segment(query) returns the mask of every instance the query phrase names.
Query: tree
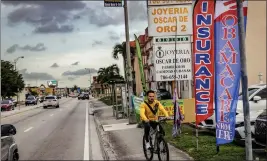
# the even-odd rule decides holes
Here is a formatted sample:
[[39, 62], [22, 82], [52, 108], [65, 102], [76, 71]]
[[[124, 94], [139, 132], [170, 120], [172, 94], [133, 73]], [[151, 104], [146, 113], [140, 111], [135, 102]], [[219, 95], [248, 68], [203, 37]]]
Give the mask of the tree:
[[16, 93], [21, 92], [24, 88], [25, 86], [24, 81], [22, 76], [18, 71], [14, 69], [14, 65], [11, 62], [7, 61], [1, 60], [1, 94], [2, 98], [11, 97], [16, 95]]
[[124, 81], [124, 78], [120, 75], [120, 71], [118, 66], [116, 65], [118, 64], [113, 64], [105, 68], [101, 68], [98, 70], [98, 74], [97, 81], [101, 84], [102, 92], [103, 90], [103, 84], [106, 83], [110, 83], [110, 81], [115, 81], [113, 82], [120, 81]]
[[73, 92], [79, 88], [77, 87], [79, 86], [75, 85], [73, 87]]
[[[126, 46], [126, 42], [121, 43], [123, 44], [116, 44], [113, 48], [112, 57], [117, 60], [119, 59], [119, 54], [121, 54], [123, 58], [123, 65], [124, 65], [123, 67], [125, 68], [123, 69], [126, 69], [127, 65], [127, 61]], [[130, 48], [130, 52], [131, 56], [133, 56], [135, 52], [135, 48], [131, 47]], [[124, 70], [125, 78], [126, 76], [126, 70], [125, 70]]]

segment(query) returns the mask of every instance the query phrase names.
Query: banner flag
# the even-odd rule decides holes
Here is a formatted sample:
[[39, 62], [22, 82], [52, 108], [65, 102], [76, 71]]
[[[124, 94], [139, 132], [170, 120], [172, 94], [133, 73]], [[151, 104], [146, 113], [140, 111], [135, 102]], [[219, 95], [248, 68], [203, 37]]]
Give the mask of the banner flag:
[[214, 19], [215, 1], [207, 0], [197, 0], [195, 3], [193, 17], [193, 39], [194, 45], [193, 49], [194, 65], [194, 73], [195, 95], [196, 117], [196, 126], [201, 122], [213, 115], [214, 111], [214, 68], [215, 64], [214, 63]]
[[[216, 84], [215, 86], [216, 128], [216, 142], [217, 146], [223, 144], [229, 143], [233, 141], [235, 134], [236, 112], [240, 84], [241, 68], [240, 59], [239, 42], [238, 25], [237, 8], [237, 4], [236, 0], [227, 0], [221, 1], [217, 0], [215, 7], [215, 15], [214, 19], [215, 25], [215, 75]], [[247, 1], [244, 2], [244, 16], [247, 17]], [[245, 20], [246, 23], [246, 17]]]
[[139, 67], [141, 78], [142, 85], [144, 94], [146, 94], [146, 93], [148, 90], [146, 84], [145, 76], [144, 71], [142, 57], [140, 45], [138, 39], [136, 35], [134, 34], [135, 37], [136, 49], [138, 59]]

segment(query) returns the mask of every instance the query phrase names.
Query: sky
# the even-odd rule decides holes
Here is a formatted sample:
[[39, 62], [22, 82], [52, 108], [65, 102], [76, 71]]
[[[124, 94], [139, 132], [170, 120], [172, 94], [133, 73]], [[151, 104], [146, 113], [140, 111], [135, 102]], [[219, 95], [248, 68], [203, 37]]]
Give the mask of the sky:
[[[75, 85], [82, 87], [89, 87], [89, 68], [93, 75], [97, 75], [97, 70], [102, 67], [106, 67], [112, 64], [116, 64], [120, 67], [122, 76], [123, 74], [122, 56], [117, 60], [112, 59], [112, 49], [115, 44], [125, 41], [125, 32], [123, 7], [104, 7], [104, 1], [21, 1], [1, 1], [1, 59], [11, 61], [23, 55], [24, 59], [19, 59], [16, 65], [17, 68], [23, 76], [26, 85], [34, 86], [47, 85], [47, 81], [52, 80], [58, 80], [59, 87], [71, 87]], [[130, 39], [133, 40], [134, 34], [143, 35], [148, 24], [147, 20], [146, 7], [145, 1], [129, 1], [128, 4]]]

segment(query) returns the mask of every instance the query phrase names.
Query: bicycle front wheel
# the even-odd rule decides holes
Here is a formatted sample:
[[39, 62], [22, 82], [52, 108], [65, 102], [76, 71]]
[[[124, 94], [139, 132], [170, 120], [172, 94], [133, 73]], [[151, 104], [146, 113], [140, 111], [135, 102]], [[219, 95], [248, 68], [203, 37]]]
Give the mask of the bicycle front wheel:
[[164, 138], [162, 137], [161, 136], [158, 140], [158, 146], [157, 144], [158, 148], [158, 157], [159, 161], [169, 161], [169, 150], [168, 145]]
[[151, 161], [153, 158], [153, 148], [151, 142], [152, 144], [152, 138], [151, 137], [149, 138], [150, 142], [150, 144], [151, 148], [149, 149], [146, 148], [146, 143], [145, 134], [143, 137], [143, 150], [145, 157], [147, 161]]

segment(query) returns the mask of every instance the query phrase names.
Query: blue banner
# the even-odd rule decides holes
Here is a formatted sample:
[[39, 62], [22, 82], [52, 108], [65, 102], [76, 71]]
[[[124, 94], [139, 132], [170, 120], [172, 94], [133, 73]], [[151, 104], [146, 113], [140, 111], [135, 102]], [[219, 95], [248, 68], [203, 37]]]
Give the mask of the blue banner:
[[[228, 143], [232, 142], [235, 136], [236, 110], [238, 99], [239, 89], [240, 85], [241, 67], [240, 59], [239, 42], [238, 26], [237, 9], [236, 0], [227, 0], [225, 1], [216, 1], [215, 12], [215, 83], [215, 98], [216, 120], [216, 144], [219, 145]], [[244, 16], [247, 17], [247, 0], [244, 3]]]

